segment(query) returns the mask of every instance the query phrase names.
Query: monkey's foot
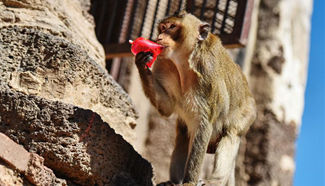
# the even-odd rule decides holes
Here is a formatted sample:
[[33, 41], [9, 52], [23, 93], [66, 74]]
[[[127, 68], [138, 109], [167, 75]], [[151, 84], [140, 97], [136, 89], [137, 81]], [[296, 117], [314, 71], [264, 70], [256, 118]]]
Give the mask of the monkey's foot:
[[205, 182], [203, 180], [199, 180], [196, 186], [206, 186]]
[[177, 184], [170, 182], [172, 181], [166, 181], [168, 182], [163, 182], [156, 185], [159, 186], [182, 186], [182, 184]]

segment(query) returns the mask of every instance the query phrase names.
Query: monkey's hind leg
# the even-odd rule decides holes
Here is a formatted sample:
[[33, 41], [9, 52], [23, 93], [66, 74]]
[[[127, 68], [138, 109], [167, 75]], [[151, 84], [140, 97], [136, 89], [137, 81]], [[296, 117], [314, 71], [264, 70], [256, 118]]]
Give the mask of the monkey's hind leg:
[[235, 186], [235, 180], [234, 173], [235, 165], [235, 161], [239, 146], [240, 142], [240, 138], [238, 135], [234, 134], [228, 134], [222, 138], [218, 144], [215, 154], [214, 166], [213, 171], [210, 179], [209, 180], [210, 182], [216, 184], [214, 185], [223, 186], [225, 185], [230, 186]]
[[177, 184], [182, 183], [184, 175], [185, 167], [188, 154], [189, 137], [188, 137], [186, 124], [180, 119], [178, 119], [177, 122], [176, 138], [176, 142], [174, 150], [172, 154], [171, 162], [170, 167], [170, 179], [173, 183]]

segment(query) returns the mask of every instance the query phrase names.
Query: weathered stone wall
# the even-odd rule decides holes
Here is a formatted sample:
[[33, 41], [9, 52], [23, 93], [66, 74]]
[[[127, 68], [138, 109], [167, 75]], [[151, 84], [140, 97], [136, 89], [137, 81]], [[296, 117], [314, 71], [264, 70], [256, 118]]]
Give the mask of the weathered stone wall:
[[[96, 39], [92, 17], [88, 13], [90, 2], [86, 0], [34, 0], [30, 1], [10, 0], [0, 0], [0, 131], [25, 148], [30, 153], [36, 153], [44, 158], [44, 165], [53, 171], [55, 176], [70, 185], [78, 184], [83, 185], [151, 185], [152, 169], [150, 164], [139, 155], [129, 143], [134, 143], [134, 131], [137, 115], [129, 97], [123, 90], [107, 73], [104, 67], [104, 54], [103, 49]], [[6, 165], [5, 173], [15, 168]], [[26, 175], [19, 176], [24, 184]], [[0, 156], [1, 161], [6, 157]]]
[[[4, 86], [0, 86], [0, 106], [1, 120], [0, 131], [16, 142], [24, 146], [30, 152], [36, 153], [44, 158], [45, 165], [53, 170], [57, 177], [64, 178], [69, 182], [84, 185], [114, 185], [114, 182], [120, 182], [120, 179], [133, 183], [133, 185], [151, 185], [152, 170], [150, 164], [134, 151], [133, 147], [129, 144], [106, 123], [101, 119], [99, 115], [91, 111], [57, 101], [46, 100], [37, 96], [28, 95], [11, 90]], [[91, 127], [89, 131], [87, 127]]]
[[310, 21], [312, 8], [312, 0], [261, 0], [260, 2], [257, 26], [257, 33], [255, 47], [252, 57], [249, 78], [251, 87], [256, 100], [258, 111], [258, 116], [256, 121], [247, 134], [245, 147], [242, 146], [240, 157], [244, 159], [242, 167], [238, 167], [239, 185], [292, 185], [292, 181], [295, 168], [294, 156], [295, 152], [295, 144], [296, 136], [299, 130], [303, 110], [305, 85], [306, 81], [309, 47]]
[[9, 84], [11, 88], [28, 94], [36, 95], [53, 100], [58, 100], [94, 110], [100, 114], [104, 121], [107, 121], [117, 132], [121, 134], [131, 143], [134, 139], [133, 131], [132, 129], [135, 125], [136, 114], [128, 97], [124, 91], [108, 76], [104, 67], [104, 53], [94, 34], [93, 26], [90, 16], [77, 0], [69, 1], [28, 1], [28, 3], [24, 1], [5, 0], [1, 2], [0, 7], [1, 22], [0, 23], [1, 32], [0, 39], [0, 57], [3, 62], [0, 68], [1, 76], [1, 81]]

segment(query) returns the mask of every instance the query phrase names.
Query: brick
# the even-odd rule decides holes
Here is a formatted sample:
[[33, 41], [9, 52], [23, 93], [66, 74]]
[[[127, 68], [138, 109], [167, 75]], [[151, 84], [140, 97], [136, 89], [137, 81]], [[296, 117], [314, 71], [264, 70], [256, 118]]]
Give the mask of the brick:
[[25, 172], [26, 171], [28, 167], [28, 163], [30, 158], [30, 156], [29, 152], [25, 150], [22, 146], [16, 143], [8, 137], [2, 133], [0, 133], [0, 158], [2, 159], [10, 165], [14, 167], [16, 169], [21, 172]]

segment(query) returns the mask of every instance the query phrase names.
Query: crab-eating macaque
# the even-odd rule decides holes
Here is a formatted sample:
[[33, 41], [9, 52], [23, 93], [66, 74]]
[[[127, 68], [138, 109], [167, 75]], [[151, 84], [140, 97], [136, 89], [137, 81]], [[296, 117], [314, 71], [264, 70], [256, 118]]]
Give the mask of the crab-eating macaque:
[[[238, 65], [233, 62], [218, 37], [209, 32], [210, 28], [208, 24], [201, 21], [193, 15], [183, 11], [177, 15], [165, 18], [158, 25], [159, 34], [156, 41], [165, 47], [154, 65], [152, 71], [144, 65], [153, 58], [150, 52], [142, 52], [136, 55], [135, 61], [141, 78], [143, 88], [146, 95], [161, 114], [168, 117], [173, 113], [178, 114], [176, 143], [172, 156], [170, 168], [170, 180], [158, 185], [200, 185], [204, 182], [208, 185], [235, 185], [234, 171], [235, 167], [235, 161], [241, 138], [246, 133], [256, 116], [255, 102], [249, 89], [246, 79]], [[204, 157], [206, 152], [216, 154], [211, 178], [199, 182], [199, 175]]]

